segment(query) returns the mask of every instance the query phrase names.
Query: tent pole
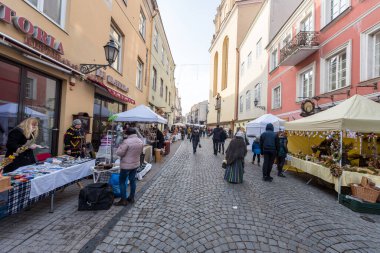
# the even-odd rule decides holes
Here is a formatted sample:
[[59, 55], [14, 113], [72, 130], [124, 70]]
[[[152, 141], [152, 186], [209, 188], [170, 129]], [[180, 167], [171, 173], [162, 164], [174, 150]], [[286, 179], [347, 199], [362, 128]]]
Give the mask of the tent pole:
[[[340, 159], [339, 164], [340, 162], [340, 167], [342, 167], [342, 162], [343, 146], [343, 130], [341, 130], [340, 133]], [[342, 170], [342, 174], [338, 179], [338, 200], [339, 202], [339, 197], [341, 193], [342, 180], [343, 172]]]

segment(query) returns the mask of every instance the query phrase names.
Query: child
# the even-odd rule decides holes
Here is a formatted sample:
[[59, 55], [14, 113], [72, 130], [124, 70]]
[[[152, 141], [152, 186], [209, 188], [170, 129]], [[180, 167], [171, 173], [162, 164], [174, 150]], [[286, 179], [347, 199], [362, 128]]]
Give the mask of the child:
[[256, 155], [257, 157], [259, 167], [260, 165], [260, 158], [261, 152], [259, 140], [258, 138], [254, 137], [253, 139], [252, 148], [253, 156], [252, 160], [252, 164], [254, 164], [255, 160]]

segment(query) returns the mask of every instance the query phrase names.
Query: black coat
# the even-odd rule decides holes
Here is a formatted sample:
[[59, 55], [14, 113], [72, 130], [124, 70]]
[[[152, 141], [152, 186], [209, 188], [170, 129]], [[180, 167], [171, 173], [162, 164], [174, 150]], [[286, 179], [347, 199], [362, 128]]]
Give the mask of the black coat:
[[279, 139], [277, 134], [275, 133], [274, 132], [274, 128], [272, 124], [270, 123], [266, 125], [266, 130], [260, 137], [260, 147], [263, 154], [268, 153], [276, 154], [279, 150]]
[[[7, 149], [6, 156], [12, 155], [16, 152], [18, 148], [22, 147], [28, 140], [23, 133], [22, 129], [18, 127], [16, 127], [9, 132], [8, 138], [6, 146]], [[17, 156], [13, 162], [5, 167], [3, 171], [5, 173], [13, 171], [20, 167], [28, 165], [33, 164], [36, 162], [33, 152], [30, 148], [25, 151]]]
[[220, 139], [221, 129], [217, 127], [216, 129], [215, 127], [209, 136], [213, 135], [213, 140], [220, 141]]
[[220, 133], [220, 140], [221, 142], [225, 142], [225, 141], [227, 138], [227, 133], [223, 130], [221, 128]]
[[193, 144], [194, 147], [194, 145], [197, 146], [200, 140], [200, 132], [197, 132], [193, 131], [191, 135], [190, 140]]

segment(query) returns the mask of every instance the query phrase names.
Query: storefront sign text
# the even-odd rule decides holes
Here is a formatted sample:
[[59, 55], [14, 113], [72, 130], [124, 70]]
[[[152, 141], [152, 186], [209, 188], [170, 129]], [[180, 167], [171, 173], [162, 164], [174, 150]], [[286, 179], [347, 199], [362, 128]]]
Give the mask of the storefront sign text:
[[118, 81], [114, 79], [113, 78], [112, 76], [108, 75], [107, 76], [107, 82], [115, 86], [124, 91], [128, 92], [129, 90], [127, 86]]
[[16, 16], [16, 12], [0, 2], [0, 20], [9, 24], [13, 24], [17, 29], [23, 33], [28, 37], [31, 37], [38, 41], [42, 43], [46, 46], [52, 49], [63, 56], [64, 52], [62, 43], [58, 41], [51, 35], [50, 35], [41, 28], [33, 25], [33, 23], [24, 17], [20, 17]]

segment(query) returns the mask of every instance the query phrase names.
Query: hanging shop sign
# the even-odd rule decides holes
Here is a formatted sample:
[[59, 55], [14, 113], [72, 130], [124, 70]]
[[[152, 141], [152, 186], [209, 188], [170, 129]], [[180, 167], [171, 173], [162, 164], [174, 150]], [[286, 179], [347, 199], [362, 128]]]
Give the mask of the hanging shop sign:
[[40, 27], [34, 25], [31, 21], [24, 17], [20, 17], [16, 15], [16, 12], [0, 2], [0, 21], [5, 22], [11, 24], [21, 32], [25, 34], [28, 38], [32, 38], [62, 55], [64, 54], [64, 51], [62, 43], [56, 40], [56, 38], [49, 34]]

